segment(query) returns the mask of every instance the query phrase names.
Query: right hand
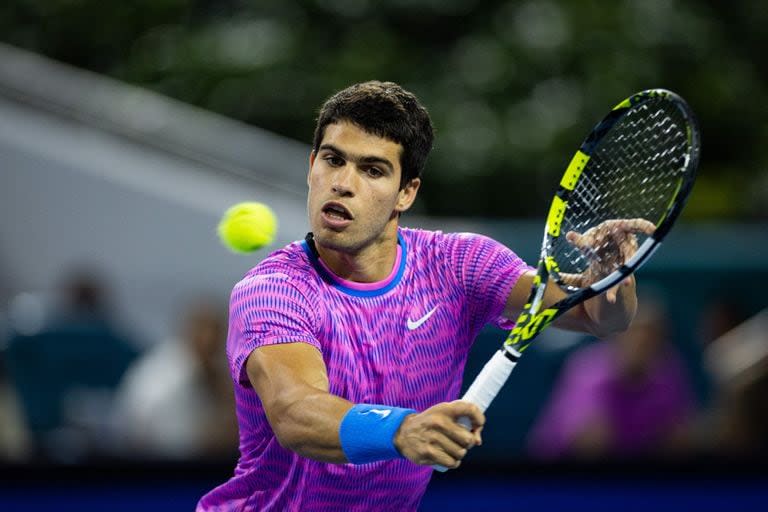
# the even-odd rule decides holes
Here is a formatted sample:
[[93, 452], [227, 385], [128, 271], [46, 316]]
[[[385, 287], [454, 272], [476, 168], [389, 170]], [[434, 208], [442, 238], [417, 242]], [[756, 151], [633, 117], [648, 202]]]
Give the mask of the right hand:
[[[485, 421], [485, 416], [476, 405], [465, 401], [457, 400], [438, 404], [420, 413], [407, 416], [396, 433], [393, 441], [395, 446], [402, 455], [416, 464], [425, 465], [439, 465], [448, 468], [457, 468], [469, 449], [481, 443], [481, 431]], [[470, 420], [472, 427], [469, 431], [457, 421], [463, 416]]]

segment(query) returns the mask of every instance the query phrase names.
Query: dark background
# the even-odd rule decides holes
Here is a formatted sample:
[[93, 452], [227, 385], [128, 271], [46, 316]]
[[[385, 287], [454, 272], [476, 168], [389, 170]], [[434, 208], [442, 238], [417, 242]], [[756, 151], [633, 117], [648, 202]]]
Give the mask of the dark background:
[[[698, 227], [722, 226], [735, 235], [727, 241], [703, 240], [687, 253], [691, 238], [671, 240], [638, 278], [660, 288], [669, 301], [675, 346], [683, 354], [699, 406], [705, 411], [713, 402], [713, 384], [704, 367], [700, 325], [706, 306], [719, 297], [737, 305], [744, 319], [765, 307], [768, 263], [754, 259], [744, 265], [734, 249], [766, 251], [749, 237], [768, 220], [768, 67], [764, 64], [768, 38], [768, 7], [761, 1], [629, 0], [625, 1], [375, 0], [138, 0], [131, 2], [84, 0], [6, 0], [0, 4], [0, 41], [132, 84], [306, 143], [311, 139], [317, 107], [333, 92], [354, 82], [368, 79], [395, 80], [417, 94], [430, 111], [438, 134], [415, 209], [420, 216], [474, 219], [499, 240], [518, 249], [517, 222], [542, 220], [554, 184], [585, 134], [613, 105], [635, 91], [656, 87], [669, 88], [685, 97], [698, 115], [704, 139], [700, 174], [681, 223], [695, 233]], [[646, 460], [545, 464], [528, 460], [523, 452], [528, 430], [546, 401], [566, 357], [587, 339], [565, 351], [550, 353], [533, 347], [489, 412], [484, 446], [472, 452], [461, 470], [435, 476], [424, 502], [424, 510], [616, 510], [732, 510], [762, 509], [768, 497], [768, 477], [762, 455], [723, 458], [700, 452], [672, 461]], [[33, 457], [23, 461], [0, 461], [0, 510], [191, 510], [201, 494], [227, 479], [234, 466], [234, 456], [217, 460], [162, 461], [89, 458], [65, 464]], [[467, 385], [502, 340], [503, 333], [490, 328], [482, 333], [466, 369]], [[518, 250], [529, 263], [536, 260], [536, 246], [528, 244]], [[149, 259], [145, 267], [160, 275], [166, 263]], [[8, 296], [22, 290], [7, 284]]]
[[[130, 3], [92, 0], [6, 0], [0, 8], [0, 40], [88, 69], [99, 72], [306, 142], [311, 140], [315, 110], [327, 96], [353, 82], [371, 79], [394, 80], [414, 91], [431, 111], [437, 130], [436, 150], [431, 158], [417, 208], [428, 215], [541, 218], [547, 207], [539, 198], [546, 195], [586, 133], [613, 105], [634, 92], [656, 86], [675, 90], [691, 103], [703, 127], [703, 159], [695, 193], [684, 215], [690, 219], [765, 219], [768, 196], [767, 103], [768, 70], [763, 53], [768, 44], [768, 8], [760, 0], [723, 2], [687, 0], [567, 1], [395, 0], [384, 2], [365, 0], [138, 0]], [[509, 194], [527, 187], [531, 194]]]

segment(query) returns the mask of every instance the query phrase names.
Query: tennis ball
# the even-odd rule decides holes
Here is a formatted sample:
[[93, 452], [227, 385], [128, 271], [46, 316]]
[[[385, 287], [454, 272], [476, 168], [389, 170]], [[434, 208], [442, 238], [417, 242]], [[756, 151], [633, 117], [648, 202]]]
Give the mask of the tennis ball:
[[231, 206], [224, 214], [218, 225], [217, 231], [222, 243], [233, 252], [242, 253], [249, 253], [257, 250], [273, 242], [277, 227], [277, 222], [274, 212], [267, 205], [257, 202], [243, 202]]

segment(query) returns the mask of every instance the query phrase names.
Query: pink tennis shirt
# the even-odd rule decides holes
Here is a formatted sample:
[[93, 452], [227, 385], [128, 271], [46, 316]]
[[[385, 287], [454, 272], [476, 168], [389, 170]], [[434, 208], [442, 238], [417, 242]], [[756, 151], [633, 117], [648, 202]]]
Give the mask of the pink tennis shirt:
[[454, 234], [404, 228], [398, 229], [399, 254], [389, 278], [377, 283], [354, 283], [338, 278], [319, 260], [307, 241], [295, 242], [275, 252], [248, 273], [232, 290], [227, 353], [235, 386], [237, 414], [240, 427], [240, 458], [232, 478], [203, 497], [197, 511], [325, 511], [416, 510], [426, 488], [433, 469], [400, 459], [358, 465], [325, 463], [308, 459], [280, 446], [267, 420], [264, 409], [246, 374], [246, 360], [255, 347], [303, 341], [321, 352], [328, 372], [330, 392], [354, 403], [375, 403], [421, 410], [458, 397], [467, 356], [474, 338], [487, 322], [509, 329], [513, 325], [501, 315], [509, 292], [528, 266], [508, 248], [486, 237], [473, 234]]

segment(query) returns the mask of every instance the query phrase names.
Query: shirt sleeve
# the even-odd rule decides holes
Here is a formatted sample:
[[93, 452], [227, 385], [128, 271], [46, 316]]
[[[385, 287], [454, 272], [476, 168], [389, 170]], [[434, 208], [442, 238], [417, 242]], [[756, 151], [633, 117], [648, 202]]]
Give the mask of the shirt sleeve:
[[502, 316], [508, 296], [521, 275], [532, 267], [528, 265], [512, 251], [500, 243], [485, 236], [467, 233], [445, 234], [445, 248], [448, 263], [466, 294], [471, 325], [477, 330], [487, 323], [491, 323], [501, 328], [511, 329], [515, 323]]
[[264, 346], [284, 343], [301, 342], [307, 343], [321, 350], [320, 343], [315, 335], [316, 313], [312, 307], [306, 291], [292, 278], [286, 274], [277, 272], [248, 276], [236, 285], [231, 294], [229, 328], [227, 343], [227, 354], [233, 378], [242, 385], [251, 386], [244, 366], [248, 357], [254, 349]]

